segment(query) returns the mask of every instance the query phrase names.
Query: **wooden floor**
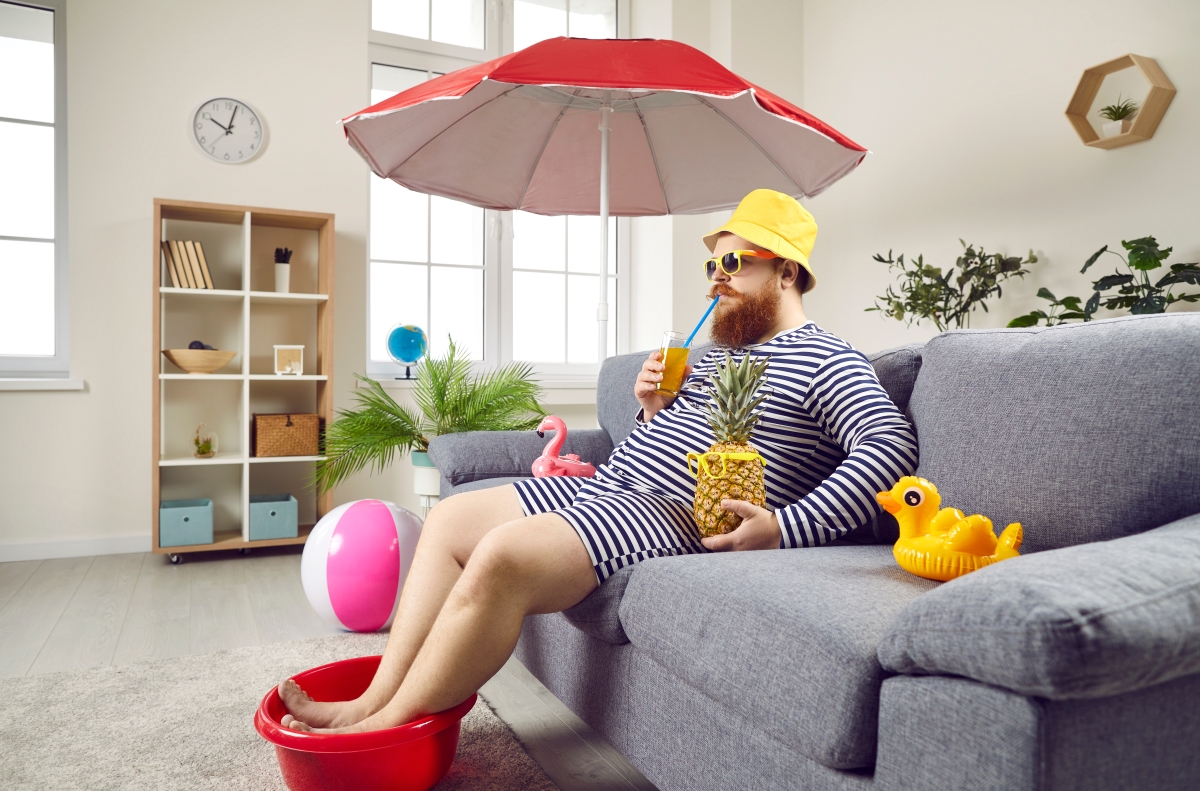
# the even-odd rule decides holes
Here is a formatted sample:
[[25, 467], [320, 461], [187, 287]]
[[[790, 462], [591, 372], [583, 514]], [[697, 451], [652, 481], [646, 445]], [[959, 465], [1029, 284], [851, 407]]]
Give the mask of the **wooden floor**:
[[[248, 556], [227, 552], [193, 554], [174, 567], [164, 556], [147, 553], [0, 563], [0, 678], [64, 671], [214, 652], [233, 648], [299, 640], [339, 633], [319, 619], [307, 602], [300, 581], [300, 547], [260, 549]], [[553, 696], [520, 663], [512, 660], [480, 691], [515, 732], [528, 751], [562, 791], [653, 791], [653, 787], [632, 765]]]

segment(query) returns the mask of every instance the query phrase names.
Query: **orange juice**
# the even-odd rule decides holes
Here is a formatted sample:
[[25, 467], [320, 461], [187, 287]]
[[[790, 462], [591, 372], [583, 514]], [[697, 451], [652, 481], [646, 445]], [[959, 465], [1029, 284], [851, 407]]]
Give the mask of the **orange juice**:
[[658, 392], [673, 396], [677, 396], [683, 381], [684, 373], [687, 363], [689, 348], [680, 346], [661, 347], [665, 368], [662, 374], [663, 378], [658, 387]]

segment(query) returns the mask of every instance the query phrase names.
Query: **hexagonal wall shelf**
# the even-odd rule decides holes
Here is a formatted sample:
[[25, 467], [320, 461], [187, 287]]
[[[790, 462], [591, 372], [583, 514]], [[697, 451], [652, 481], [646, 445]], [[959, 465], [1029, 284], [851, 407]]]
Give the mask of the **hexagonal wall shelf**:
[[[1085, 70], [1066, 111], [1066, 115], [1085, 145], [1105, 149], [1110, 149], [1146, 140], [1153, 136], [1176, 92], [1174, 87], [1154, 59], [1132, 54], [1128, 54]], [[1111, 137], [1101, 138], [1087, 116], [1106, 76], [1131, 67], [1138, 68], [1151, 86], [1128, 131]]]

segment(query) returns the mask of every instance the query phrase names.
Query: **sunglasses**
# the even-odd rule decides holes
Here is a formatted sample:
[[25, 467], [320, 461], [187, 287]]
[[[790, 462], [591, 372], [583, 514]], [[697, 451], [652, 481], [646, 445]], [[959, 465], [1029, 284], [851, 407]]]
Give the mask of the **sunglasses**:
[[736, 250], [727, 253], [720, 257], [711, 258], [704, 262], [706, 278], [710, 281], [714, 279], [718, 265], [726, 275], [732, 276], [740, 271], [743, 257], [747, 257], [767, 259], [773, 259], [779, 257], [774, 253], [768, 251]]
[[[688, 471], [694, 477], [698, 477], [700, 470], [704, 471], [709, 478], [724, 478], [727, 474], [726, 459], [743, 460], [760, 459], [764, 468], [767, 462], [759, 453], [743, 452], [727, 452], [717, 453], [713, 452], [701, 453], [689, 452], [687, 456]], [[718, 457], [720, 464], [720, 473], [716, 474], [713, 470], [716, 462], [710, 461], [710, 457]], [[697, 467], [693, 471], [693, 462]]]

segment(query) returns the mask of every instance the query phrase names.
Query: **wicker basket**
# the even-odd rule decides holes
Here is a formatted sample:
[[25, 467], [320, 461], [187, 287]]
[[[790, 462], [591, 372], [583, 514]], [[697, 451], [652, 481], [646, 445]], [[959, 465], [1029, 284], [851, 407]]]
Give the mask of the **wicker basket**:
[[320, 449], [321, 419], [318, 414], [254, 414], [251, 429], [251, 443], [254, 457], [305, 456], [318, 456]]

